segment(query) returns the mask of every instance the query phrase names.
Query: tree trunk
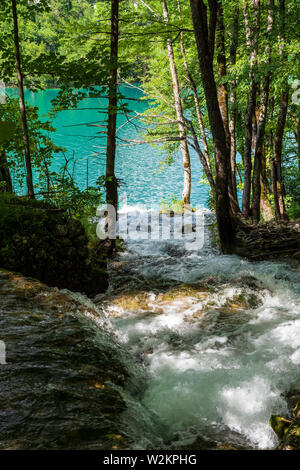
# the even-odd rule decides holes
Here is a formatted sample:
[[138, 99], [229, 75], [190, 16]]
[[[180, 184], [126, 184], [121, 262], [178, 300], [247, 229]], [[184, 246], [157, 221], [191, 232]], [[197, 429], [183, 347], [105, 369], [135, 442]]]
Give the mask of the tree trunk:
[[[179, 136], [182, 140], [180, 142], [183, 161], [184, 175], [184, 183], [182, 196], [183, 204], [188, 205], [190, 204], [191, 186], [191, 168], [190, 157], [186, 135], [186, 131], [184, 123], [183, 109], [180, 94], [180, 89], [177, 70], [175, 63], [174, 54], [171, 38], [169, 36], [167, 39], [167, 51], [169, 60], [172, 79], [172, 84], [174, 99], [176, 114], [178, 122]], [[165, 0], [163, 0], [162, 5], [163, 15], [165, 23], [169, 23], [169, 18], [167, 4]]]
[[[261, 96], [260, 111], [259, 113], [255, 147], [254, 164], [252, 187], [252, 216], [256, 221], [260, 221], [260, 213], [262, 189], [261, 184], [262, 176], [264, 173], [263, 163], [265, 163], [264, 154], [264, 142], [269, 96], [271, 74], [269, 71], [265, 77], [264, 76]], [[271, 54], [272, 34], [274, 19], [273, 13], [274, 11], [274, 0], [269, 0], [268, 24], [267, 28], [268, 38], [268, 45], [266, 51], [266, 69], [268, 70], [271, 60]], [[265, 194], [264, 197], [266, 199]]]
[[[270, 132], [268, 138], [268, 150], [270, 154], [270, 172], [271, 186], [273, 195], [274, 203], [274, 211], [276, 220], [279, 220], [280, 216], [280, 212], [278, 200], [276, 181], [276, 169], [273, 154], [274, 140], [274, 136], [272, 128], [271, 127]], [[271, 96], [269, 102], [270, 100], [270, 116], [269, 118], [271, 122], [273, 122], [274, 114], [274, 107], [275, 101], [273, 96]]]
[[288, 217], [286, 213], [284, 198], [285, 194], [284, 183], [282, 173], [282, 150], [284, 130], [285, 126], [288, 108], [289, 95], [288, 91], [281, 96], [280, 109], [275, 132], [274, 139], [274, 158], [276, 182], [277, 192], [279, 205], [280, 215], [279, 214], [280, 219], [287, 219]]
[[118, 187], [117, 180], [115, 176], [116, 139], [117, 110], [118, 100], [117, 96], [118, 86], [117, 82], [118, 60], [118, 49], [119, 27], [119, 0], [111, 0], [111, 35], [110, 58], [110, 74], [108, 96], [108, 115], [107, 138], [106, 163], [106, 202], [114, 207], [117, 213], [118, 203]]
[[[222, 1], [219, 1], [218, 6], [217, 24], [216, 33], [216, 49], [217, 55], [218, 77], [220, 81], [218, 88], [218, 100], [226, 137], [226, 144], [229, 150], [230, 149], [231, 141], [231, 137], [229, 127], [228, 95], [227, 83], [225, 81], [227, 74], [226, 52], [225, 47], [225, 30]], [[236, 184], [233, 180], [232, 176], [231, 159], [229, 159], [228, 164], [229, 167], [228, 184], [231, 208], [233, 213], [239, 213], [239, 208], [235, 188]]]
[[295, 132], [295, 136], [297, 144], [298, 156], [298, 167], [299, 179], [300, 177], [300, 112], [299, 110], [297, 124], [297, 128]]
[[[1, 156], [0, 154], [0, 183], [4, 182], [5, 184], [4, 188], [2, 188], [5, 192], [13, 192], [13, 188], [12, 181], [7, 161], [5, 152], [3, 151]], [[1, 187], [0, 190], [1, 191]]]
[[247, 45], [250, 51], [250, 85], [248, 103], [245, 118], [245, 133], [244, 156], [244, 188], [242, 202], [242, 209], [244, 217], [249, 217], [250, 215], [251, 178], [252, 164], [252, 158], [253, 126], [253, 121], [255, 114], [256, 101], [257, 85], [255, 79], [255, 68], [257, 60], [258, 35], [259, 31], [260, 0], [251, 0], [254, 18], [253, 31], [252, 35], [249, 23], [248, 10], [248, 1], [244, 0], [244, 12], [247, 41]]
[[[184, 43], [184, 34], [181, 30], [180, 39], [180, 44], [186, 75], [191, 88], [193, 94], [196, 112], [199, 125], [201, 133], [203, 146], [204, 150], [204, 156], [201, 150], [197, 138], [195, 141], [195, 146], [205, 173], [209, 183], [212, 192], [215, 193], [215, 184], [212, 172], [210, 159], [208, 146], [203, 120], [197, 88], [195, 81], [189, 69], [186, 54]], [[179, 14], [181, 13], [181, 5], [180, 0], [177, 0], [177, 3]], [[192, 132], [195, 138], [197, 136], [192, 128]]]
[[25, 153], [26, 175], [28, 198], [34, 198], [34, 193], [31, 160], [30, 145], [28, 128], [26, 110], [24, 96], [23, 74], [22, 73], [20, 54], [19, 43], [18, 18], [16, 4], [16, 0], [11, 0], [13, 23], [15, 58], [18, 86], [19, 95], [20, 111], [22, 127]]
[[274, 217], [274, 211], [270, 202], [269, 199], [272, 193], [267, 176], [266, 164], [266, 160], [265, 145], [262, 152], [262, 161], [260, 178], [261, 192], [260, 205], [260, 209], [262, 216], [265, 221], [271, 221]]
[[[285, 207], [284, 197], [285, 195], [284, 183], [282, 173], [282, 151], [284, 131], [288, 111], [289, 93], [289, 89], [287, 85], [280, 98], [280, 108], [275, 132], [274, 139], [274, 150], [273, 150], [275, 170], [275, 175], [279, 209], [279, 219], [288, 219]], [[278, 0], [279, 14], [279, 31], [281, 47], [280, 48], [280, 54], [283, 60], [286, 58], [285, 38], [285, 0]]]
[[226, 253], [230, 253], [234, 251], [235, 239], [235, 231], [228, 193], [229, 156], [229, 149], [226, 143], [226, 136], [218, 101], [217, 90], [213, 68], [214, 47], [216, 24], [216, 17], [218, 8], [218, 4], [217, 0], [209, 0], [210, 14], [210, 25], [208, 26], [206, 6], [202, 0], [190, 0], [194, 31], [197, 47], [201, 75], [206, 101], [213, 140], [216, 169], [216, 209], [219, 233], [222, 251]]
[[[229, 121], [230, 143], [230, 162], [232, 185], [233, 190], [236, 201], [238, 201], [237, 193], [236, 174], [236, 151], [237, 153], [236, 144], [236, 120], [237, 114], [236, 105], [237, 97], [236, 90], [237, 84], [235, 79], [231, 82], [230, 91], [230, 106]], [[230, 63], [232, 67], [236, 64], [237, 50], [238, 44], [239, 22], [239, 7], [240, 6], [236, 5], [234, 11], [234, 17], [232, 33], [232, 39], [230, 49]]]

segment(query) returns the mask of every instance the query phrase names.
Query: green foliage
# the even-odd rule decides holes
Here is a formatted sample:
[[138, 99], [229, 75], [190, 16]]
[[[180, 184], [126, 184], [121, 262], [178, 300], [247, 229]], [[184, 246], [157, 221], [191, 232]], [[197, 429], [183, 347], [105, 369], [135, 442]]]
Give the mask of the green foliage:
[[71, 177], [63, 177], [58, 174], [51, 174], [55, 175], [50, 186], [49, 191], [44, 193], [44, 200], [57, 207], [68, 211], [73, 217], [80, 218], [86, 216], [91, 216], [95, 215], [97, 206], [101, 203], [102, 189], [99, 185], [96, 187], [90, 187], [84, 190], [80, 190]]
[[[39, 118], [37, 108], [27, 105], [32, 159], [33, 167], [39, 175], [36, 190], [45, 194], [51, 203], [68, 209], [76, 217], [86, 216], [85, 211], [92, 214], [97, 198], [101, 197], [101, 187], [80, 191], [72, 181], [61, 174], [50, 173], [52, 157], [64, 149], [55, 146], [48, 135], [55, 131], [50, 118], [63, 109], [75, 108], [86, 95], [98, 97], [106, 93], [110, 67], [110, 0], [41, 0], [37, 2], [18, 0], [18, 11], [21, 57], [26, 87], [35, 90], [45, 87], [54, 86], [59, 88], [58, 98], [54, 100], [51, 114], [45, 122]], [[171, 139], [178, 136], [178, 126], [174, 104], [170, 68], [166, 50], [166, 38], [171, 37], [179, 80], [184, 115], [192, 124], [202, 146], [201, 133], [191, 87], [185, 70], [180, 41], [182, 32], [188, 67], [196, 84], [206, 135], [213, 174], [215, 174], [213, 145], [199, 67], [189, 1], [181, 0], [181, 11], [179, 15], [177, 0], [168, 0], [169, 20], [168, 26], [163, 20], [161, 0], [152, 0], [148, 3], [152, 11], [141, 2], [130, 0], [120, 2], [119, 80], [123, 80], [143, 90], [149, 106], [143, 117], [147, 142], [168, 137], [168, 141], [159, 144], [168, 156], [161, 162], [161, 169], [172, 164], [180, 143]], [[271, 88], [265, 141], [267, 178], [271, 187], [270, 166], [273, 151], [272, 142], [280, 109], [280, 98], [283, 89], [288, 88], [291, 96], [293, 91], [292, 84], [299, 76], [300, 65], [299, 42], [299, 0], [287, 0], [286, 8], [285, 54], [281, 54], [281, 41], [279, 34], [278, 3], [275, 2], [273, 33], [270, 37], [267, 32], [268, 2], [261, 2], [260, 31], [255, 76], [258, 86], [258, 108], [260, 103], [261, 85], [267, 73], [271, 71]], [[229, 92], [231, 84], [236, 83], [237, 98], [235, 107], [229, 103], [229, 113], [237, 112], [236, 136], [238, 155], [238, 169], [242, 179], [244, 170], [242, 160], [245, 136], [245, 115], [249, 91], [249, 51], [247, 47], [243, 0], [223, 2], [224, 13], [227, 72], [225, 77], [219, 78], [215, 62], [215, 77], [218, 85], [226, 83]], [[8, 166], [14, 173], [20, 186], [24, 183], [24, 148], [17, 100], [7, 99], [5, 104], [0, 104], [0, 152], [5, 152]], [[284, 181], [287, 193], [287, 207], [292, 218], [298, 214], [299, 196], [298, 145], [296, 132], [299, 119], [299, 106], [290, 100], [289, 109], [284, 135]], [[1, 77], [7, 84], [16, 85], [12, 28], [11, 1], [2, 0], [0, 15], [0, 61]], [[238, 4], [240, 9], [237, 58], [235, 64], [231, 64], [230, 51], [235, 9]], [[266, 63], [268, 44], [272, 45], [270, 63]], [[128, 114], [129, 108], [120, 103], [118, 111]], [[214, 197], [210, 197], [210, 207], [214, 206]], [[250, 11], [249, 19], [251, 28], [253, 19]], [[243, 182], [239, 180], [239, 189], [243, 190]], [[191, 133], [188, 129], [188, 139], [191, 144]]]
[[92, 218], [95, 217], [97, 208], [103, 201], [103, 190], [100, 180], [95, 187], [89, 187], [83, 190], [79, 189], [72, 178], [68, 177], [67, 178], [57, 174], [56, 173], [54, 178], [52, 173], [52, 182], [48, 192], [44, 192], [43, 200], [51, 205], [64, 210], [72, 217], [79, 220], [82, 223], [91, 242], [96, 243], [98, 240], [96, 234], [96, 228]]
[[291, 207], [288, 207], [287, 211], [289, 218], [293, 220], [298, 219], [300, 219], [300, 204], [298, 203], [294, 203], [289, 206]]
[[171, 211], [175, 213], [181, 213], [183, 210], [183, 204], [182, 200], [179, 200], [176, 195], [172, 194], [170, 194], [165, 198], [160, 201], [160, 211], [163, 212], [169, 212]]
[[[24, 181], [24, 144], [20, 117], [19, 112], [19, 104], [18, 100], [7, 97], [6, 102], [0, 105], [0, 121], [5, 127], [9, 126], [9, 133], [5, 133], [0, 141], [0, 152], [6, 152], [8, 163], [9, 168], [14, 170], [15, 175], [18, 185], [22, 188]], [[28, 125], [30, 136], [30, 144], [32, 163], [33, 167], [40, 172], [40, 180], [44, 179], [46, 170], [51, 163], [52, 156], [63, 151], [64, 149], [55, 145], [50, 138], [51, 133], [56, 131], [49, 120], [43, 121], [39, 118], [38, 108], [27, 104], [27, 113]]]
[[4, 120], [0, 122], [0, 145], [4, 145], [8, 143], [13, 137], [16, 132], [16, 127], [14, 122], [9, 120]]

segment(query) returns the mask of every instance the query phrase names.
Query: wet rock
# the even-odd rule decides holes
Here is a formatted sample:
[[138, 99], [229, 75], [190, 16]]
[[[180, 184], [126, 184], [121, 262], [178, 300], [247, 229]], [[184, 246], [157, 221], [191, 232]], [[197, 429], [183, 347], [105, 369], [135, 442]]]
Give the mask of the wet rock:
[[225, 306], [228, 307], [232, 310], [238, 310], [253, 309], [258, 308], [261, 304], [262, 306], [262, 299], [254, 293], [252, 292], [246, 291], [242, 291], [241, 293], [233, 296], [229, 299], [227, 299]]
[[262, 281], [252, 276], [241, 276], [234, 279], [235, 284], [251, 288], [252, 289], [256, 289], [261, 290], [265, 289], [265, 287]]
[[[128, 448], [130, 440], [128, 436], [129, 431], [122, 418], [126, 404], [119, 391], [119, 387], [131, 380], [114, 340], [100, 323], [99, 314], [90, 307], [67, 295], [45, 286], [39, 282], [9, 273], [0, 271], [0, 317], [1, 339], [6, 345], [6, 364], [0, 365], [0, 449], [101, 449]], [[92, 317], [98, 322], [98, 326], [86, 317]]]
[[240, 450], [248, 450], [252, 447], [248, 441], [242, 436], [238, 433], [228, 430], [227, 430], [222, 433], [216, 433], [213, 438], [207, 436], [197, 435], [193, 440], [189, 439], [189, 441], [185, 444], [176, 445], [176, 443], [172, 443], [172, 447], [178, 450]]
[[172, 287], [166, 292], [158, 296], [158, 300], [164, 302], [170, 302], [175, 300], [179, 300], [183, 298], [189, 297], [193, 297], [197, 299], [205, 299], [212, 290], [205, 285], [195, 284], [182, 284], [177, 286]]
[[[144, 312], [150, 309], [149, 302], [149, 297], [148, 293], [144, 292], [129, 292], [127, 293], [121, 293], [115, 296], [109, 298], [108, 303], [109, 301], [110, 312], [111, 316], [118, 316], [124, 313], [135, 312]], [[105, 300], [105, 297], [101, 297], [97, 296], [96, 299], [97, 302]]]
[[104, 304], [104, 307], [107, 306], [109, 315], [115, 317], [130, 313], [136, 314], [157, 315], [164, 313], [165, 306], [169, 306], [180, 312], [197, 302], [204, 301], [208, 296], [211, 290], [207, 287], [199, 284], [184, 284], [174, 285], [174, 284], [166, 288], [165, 292], [160, 292], [154, 287], [152, 291], [142, 289], [141, 291], [136, 289], [128, 291], [123, 291], [117, 294], [101, 296], [97, 296], [95, 300]]
[[300, 260], [300, 251], [298, 251], [293, 254], [293, 258], [297, 260]]

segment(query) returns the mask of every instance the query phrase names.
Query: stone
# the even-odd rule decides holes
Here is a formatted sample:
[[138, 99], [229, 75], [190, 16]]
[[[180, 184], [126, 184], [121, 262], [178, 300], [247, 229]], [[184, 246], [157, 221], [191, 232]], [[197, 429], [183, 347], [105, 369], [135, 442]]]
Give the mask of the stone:
[[9, 209], [0, 212], [0, 267], [19, 272], [27, 276], [33, 277], [51, 286], [69, 289], [73, 291], [82, 292], [92, 297], [108, 288], [108, 276], [106, 262], [108, 254], [101, 246], [90, 246], [88, 238], [83, 225], [77, 220], [70, 218], [66, 212], [57, 210], [51, 207], [45, 208], [41, 201], [32, 201], [12, 196], [8, 202], [2, 202]]
[[[127, 428], [128, 424], [122, 417], [127, 406], [118, 388], [130, 383], [131, 377], [126, 368], [127, 359], [122, 359], [119, 353], [119, 348], [114, 339], [100, 324], [96, 324], [91, 318], [99, 318], [98, 312], [63, 293], [32, 280], [0, 270], [1, 339], [6, 343], [6, 365], [0, 365], [1, 392], [0, 397], [1, 416], [0, 425], [0, 449], [50, 450], [71, 449], [111, 449], [116, 445], [121, 449], [128, 448], [130, 432]], [[9, 304], [6, 302], [7, 296], [14, 301]]]
[[300, 251], [298, 251], [293, 254], [293, 258], [297, 260], [300, 260]]

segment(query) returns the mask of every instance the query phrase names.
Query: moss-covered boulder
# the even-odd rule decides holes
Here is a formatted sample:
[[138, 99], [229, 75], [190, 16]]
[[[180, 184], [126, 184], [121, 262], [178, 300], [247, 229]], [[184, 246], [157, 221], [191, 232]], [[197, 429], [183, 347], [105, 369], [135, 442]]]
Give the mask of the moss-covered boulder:
[[54, 208], [40, 201], [30, 201], [25, 198], [21, 198], [5, 195], [0, 195], [0, 266], [6, 269], [24, 274], [35, 278], [51, 286], [83, 292], [91, 296], [106, 290], [108, 283], [107, 279], [106, 258], [105, 252], [95, 248], [91, 248], [84, 228], [80, 222], [68, 216], [66, 212]]

